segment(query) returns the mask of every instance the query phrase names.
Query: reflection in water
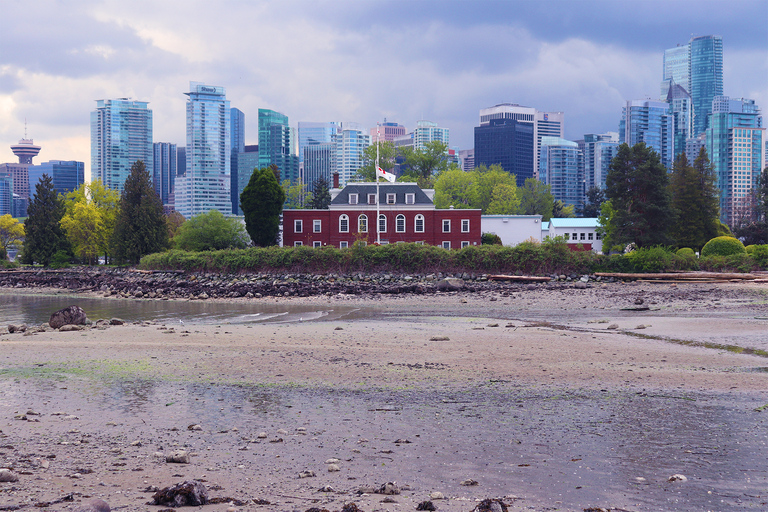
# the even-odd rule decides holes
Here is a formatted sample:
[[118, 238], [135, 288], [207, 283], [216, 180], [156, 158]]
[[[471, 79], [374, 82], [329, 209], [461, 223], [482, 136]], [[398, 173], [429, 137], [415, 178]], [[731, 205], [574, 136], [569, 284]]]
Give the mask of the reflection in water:
[[151, 321], [176, 325], [181, 324], [235, 324], [277, 322], [281, 323], [320, 320], [332, 320], [360, 313], [360, 308], [327, 303], [324, 307], [314, 304], [305, 304], [283, 301], [279, 302], [268, 298], [244, 302], [231, 303], [212, 301], [175, 301], [92, 298], [64, 295], [47, 295], [0, 292], [0, 318], [4, 323], [36, 325], [47, 323], [52, 313], [69, 305], [80, 305], [91, 320], [119, 318], [129, 322], [140, 321]]

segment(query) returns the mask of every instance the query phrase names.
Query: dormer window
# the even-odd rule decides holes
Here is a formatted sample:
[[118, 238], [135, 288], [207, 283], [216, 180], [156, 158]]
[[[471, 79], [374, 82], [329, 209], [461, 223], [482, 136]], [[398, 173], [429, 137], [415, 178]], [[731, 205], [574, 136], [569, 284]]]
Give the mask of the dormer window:
[[388, 193], [386, 197], [387, 197], [387, 204], [396, 204], [396, 194], [394, 193]]
[[406, 193], [405, 196], [405, 202], [410, 205], [415, 204], [415, 194], [413, 193]]
[[358, 194], [356, 193], [350, 193], [349, 196], [349, 204], [354, 205], [358, 204]]
[[369, 205], [373, 205], [377, 204], [377, 199], [376, 194], [368, 194], [368, 203]]

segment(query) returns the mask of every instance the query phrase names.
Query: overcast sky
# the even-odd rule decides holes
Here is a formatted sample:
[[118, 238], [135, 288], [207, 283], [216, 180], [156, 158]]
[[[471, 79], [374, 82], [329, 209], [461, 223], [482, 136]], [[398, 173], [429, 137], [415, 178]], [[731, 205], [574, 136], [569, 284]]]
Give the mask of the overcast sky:
[[17, 162], [9, 147], [23, 137], [26, 118], [28, 136], [43, 148], [36, 162], [54, 159], [84, 161], [90, 170], [90, 114], [99, 99], [126, 97], [149, 102], [154, 114], [154, 140], [185, 145], [185, 102], [190, 80], [226, 87], [228, 100], [246, 114], [246, 144], [257, 144], [257, 108], [270, 108], [287, 114], [293, 127], [300, 121], [355, 121], [366, 129], [385, 119], [405, 125], [410, 132], [421, 118], [451, 129], [451, 147], [471, 148], [480, 109], [507, 101], [565, 114], [565, 138], [578, 139], [585, 133], [617, 131], [624, 100], [659, 97], [663, 49], [686, 43], [692, 35], [716, 34], [723, 37], [725, 95], [755, 99], [764, 112], [768, 111], [768, 0], [537, 0], [271, 1], [228, 0], [34, 1], [0, 0], [0, 162]]

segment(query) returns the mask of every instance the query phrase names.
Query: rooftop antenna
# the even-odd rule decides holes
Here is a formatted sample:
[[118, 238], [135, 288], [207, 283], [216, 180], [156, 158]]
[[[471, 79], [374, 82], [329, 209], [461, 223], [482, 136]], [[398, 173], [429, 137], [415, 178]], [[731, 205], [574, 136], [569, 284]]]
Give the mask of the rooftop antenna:
[[25, 129], [24, 138], [27, 139], [27, 120], [25, 116]]

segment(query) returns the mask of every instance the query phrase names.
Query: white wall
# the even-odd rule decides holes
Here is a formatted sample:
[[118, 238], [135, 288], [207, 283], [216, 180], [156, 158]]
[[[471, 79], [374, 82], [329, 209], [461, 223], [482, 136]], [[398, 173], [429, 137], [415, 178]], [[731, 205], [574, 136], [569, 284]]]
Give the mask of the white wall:
[[481, 233], [492, 233], [498, 235], [501, 239], [504, 246], [513, 246], [532, 238], [537, 241], [542, 241], [541, 222], [541, 215], [483, 215], [481, 218]]

